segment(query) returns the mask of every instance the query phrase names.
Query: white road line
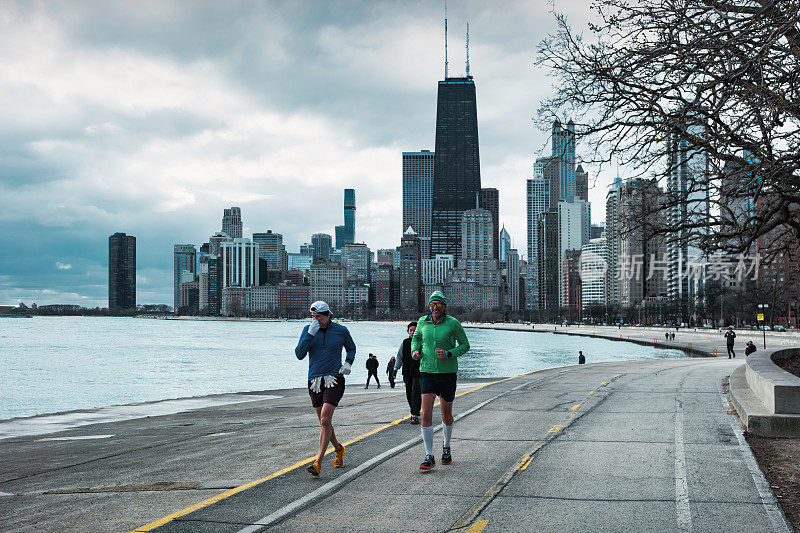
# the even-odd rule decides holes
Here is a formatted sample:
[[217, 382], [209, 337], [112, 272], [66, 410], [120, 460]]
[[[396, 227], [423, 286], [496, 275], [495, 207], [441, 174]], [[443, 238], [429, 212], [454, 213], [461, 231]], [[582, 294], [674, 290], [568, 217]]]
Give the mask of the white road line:
[[[777, 533], [792, 533], [794, 529], [786, 518], [758, 464], [745, 438], [737, 418], [729, 414], [728, 416], [731, 427], [736, 437], [745, 462], [750, 472], [766, 512], [773, 527], [773, 531]], [[719, 392], [724, 410], [729, 413], [732, 409], [725, 392], [720, 384]]]
[[679, 530], [686, 532], [691, 531], [692, 527], [691, 508], [690, 508], [684, 444], [684, 434], [683, 430], [684, 422], [684, 415], [682, 402], [680, 398], [676, 397], [675, 432], [675, 485], [677, 521]]
[[[237, 533], [255, 533], [288, 517], [310, 504], [331, 494], [350, 481], [397, 454], [421, 442], [421, 435], [408, 440], [393, 448], [372, 458], [308, 494], [259, 520], [253, 524], [238, 531]], [[531, 383], [527, 382], [486, 400], [458, 415], [454, 416], [454, 420], [458, 420], [474, 412], [495, 400], [509, 393], [519, 389]], [[433, 431], [437, 432], [441, 430], [441, 425], [437, 425]]]

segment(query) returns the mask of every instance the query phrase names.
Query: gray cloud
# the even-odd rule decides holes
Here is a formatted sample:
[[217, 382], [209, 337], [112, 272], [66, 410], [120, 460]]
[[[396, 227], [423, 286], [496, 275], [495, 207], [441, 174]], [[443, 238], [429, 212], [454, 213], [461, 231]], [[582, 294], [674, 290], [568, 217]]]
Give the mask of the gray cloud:
[[[398, 245], [401, 227], [400, 151], [434, 148], [436, 83], [443, 75], [441, 5], [429, 2], [83, 2], [4, 2], [0, 8], [0, 184], [0, 249], [11, 252], [0, 255], [0, 304], [19, 300], [106, 305], [107, 237], [120, 230], [137, 236], [138, 302], [172, 302], [172, 244], [182, 242], [200, 244], [219, 228], [223, 207], [240, 205], [249, 232], [273, 228], [293, 251], [314, 232], [331, 232], [342, 220], [342, 188], [357, 188], [357, 237], [374, 249]], [[470, 20], [472, 69], [477, 85], [483, 183], [501, 190], [501, 218], [523, 252], [525, 239], [524, 179], [530, 175], [533, 159], [546, 143], [546, 134], [536, 130], [530, 120], [539, 100], [551, 90], [549, 80], [530, 66], [538, 40], [553, 26], [545, 4], [520, 1], [495, 8], [477, 0], [450, 5], [450, 73], [463, 72], [465, 22]], [[602, 205], [594, 204], [595, 219], [602, 219]], [[58, 262], [73, 268], [53, 268]]]

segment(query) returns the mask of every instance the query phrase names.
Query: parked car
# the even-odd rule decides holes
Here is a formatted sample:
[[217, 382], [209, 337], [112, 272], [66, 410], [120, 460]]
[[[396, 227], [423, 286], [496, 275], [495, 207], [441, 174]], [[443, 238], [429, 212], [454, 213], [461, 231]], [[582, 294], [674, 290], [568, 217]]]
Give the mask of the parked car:
[[787, 329], [783, 326], [779, 324], [773, 326], [773, 330], [776, 331], [781, 332], [785, 332], [786, 330]]

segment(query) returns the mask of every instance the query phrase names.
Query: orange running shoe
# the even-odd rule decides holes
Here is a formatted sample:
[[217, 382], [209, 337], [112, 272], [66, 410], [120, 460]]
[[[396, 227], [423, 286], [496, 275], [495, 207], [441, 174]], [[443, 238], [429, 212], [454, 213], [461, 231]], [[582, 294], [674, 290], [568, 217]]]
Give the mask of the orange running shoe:
[[320, 475], [321, 468], [319, 462], [315, 460], [315, 461], [310, 464], [307, 468], [308, 472], [311, 473], [312, 476], [317, 477]]
[[345, 448], [344, 444], [341, 444], [341, 451], [335, 451], [335, 454], [333, 466], [335, 468], [343, 468], [344, 464], [343, 459], [345, 452]]

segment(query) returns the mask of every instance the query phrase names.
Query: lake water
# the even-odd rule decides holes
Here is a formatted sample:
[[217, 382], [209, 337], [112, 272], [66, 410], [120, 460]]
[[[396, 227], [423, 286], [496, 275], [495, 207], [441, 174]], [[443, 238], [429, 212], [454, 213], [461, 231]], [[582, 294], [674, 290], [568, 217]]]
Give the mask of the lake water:
[[[139, 402], [222, 393], [304, 387], [308, 361], [298, 361], [293, 352], [304, 323], [293, 322], [205, 321], [85, 317], [36, 317], [29, 319], [0, 318], [0, 419]], [[459, 360], [459, 378], [489, 378], [510, 376], [533, 370], [577, 362], [577, 352], [582, 349], [589, 362], [656, 359], [685, 357], [682, 351], [658, 349], [629, 343], [544, 333], [486, 330], [467, 328], [472, 349]], [[347, 383], [364, 383], [366, 379], [365, 359], [368, 353], [374, 353], [381, 363], [380, 376], [384, 383], [386, 365], [405, 336], [405, 323], [347, 323], [357, 347], [356, 363]]]

